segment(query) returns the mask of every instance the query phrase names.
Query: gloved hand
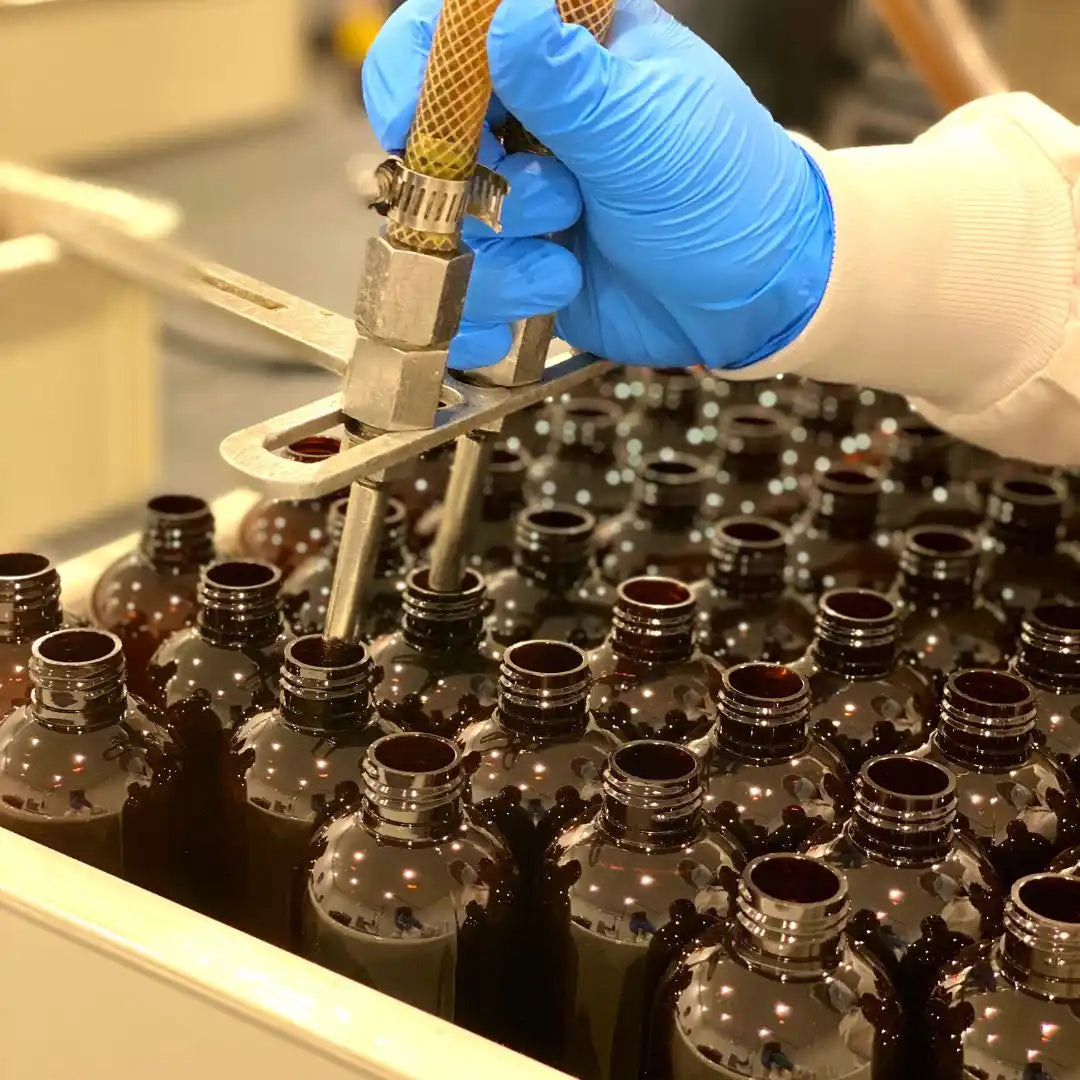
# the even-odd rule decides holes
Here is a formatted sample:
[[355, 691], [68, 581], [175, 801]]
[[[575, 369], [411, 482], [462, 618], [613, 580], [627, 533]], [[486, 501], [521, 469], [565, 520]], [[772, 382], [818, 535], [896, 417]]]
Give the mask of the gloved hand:
[[[821, 301], [831, 269], [834, 219], [825, 183], [810, 157], [771, 118], [732, 69], [711, 48], [650, 0], [620, 0], [609, 47], [600, 46], [584, 28], [562, 24], [554, 0], [504, 0], [492, 23], [487, 45], [495, 93], [481, 152], [482, 163], [501, 171], [512, 184], [499, 237], [475, 221], [466, 224], [465, 237], [477, 252], [461, 332], [451, 351], [451, 366], [466, 369], [497, 363], [509, 348], [513, 320], [558, 310], [557, 332], [571, 344], [616, 362], [657, 367], [683, 366], [742, 367], [772, 354], [800, 334]], [[386, 150], [404, 147], [442, 0], [408, 0], [385, 25], [364, 63], [364, 91], [370, 122]], [[524, 154], [506, 156], [492, 133], [507, 109], [554, 153], [558, 160]], [[559, 243], [539, 238], [557, 232]]]

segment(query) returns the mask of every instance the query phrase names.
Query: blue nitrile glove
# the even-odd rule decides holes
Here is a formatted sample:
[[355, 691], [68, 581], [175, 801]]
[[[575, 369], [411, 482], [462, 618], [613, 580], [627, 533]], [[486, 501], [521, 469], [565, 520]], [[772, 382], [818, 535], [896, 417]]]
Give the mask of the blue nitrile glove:
[[[801, 333], [822, 300], [833, 256], [833, 215], [826, 186], [814, 163], [754, 98], [739, 77], [712, 49], [650, 0], [621, 0], [607, 49], [582, 28], [561, 23], [554, 0], [504, 0], [490, 28], [489, 57], [496, 96], [489, 118], [495, 126], [507, 108], [559, 158], [506, 154], [486, 130], [480, 160], [506, 175], [511, 185], [500, 236], [470, 220], [464, 234], [477, 253], [461, 332], [451, 352], [452, 367], [469, 368], [497, 363], [509, 346], [511, 321], [558, 310], [558, 333], [572, 344], [622, 364], [740, 368], [774, 353]], [[365, 100], [376, 135], [387, 150], [405, 145], [441, 0], [408, 0], [385, 25], [364, 63]], [[539, 237], [556, 232], [563, 246]]]

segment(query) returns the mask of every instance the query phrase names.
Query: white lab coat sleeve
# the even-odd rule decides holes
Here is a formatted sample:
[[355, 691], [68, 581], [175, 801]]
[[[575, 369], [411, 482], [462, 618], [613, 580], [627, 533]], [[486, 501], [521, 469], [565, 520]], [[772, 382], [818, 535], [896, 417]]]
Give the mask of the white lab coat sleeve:
[[823, 301], [801, 336], [774, 356], [737, 374], [746, 378], [793, 372], [826, 381], [855, 383], [903, 393], [934, 424], [1005, 455], [1049, 463], [1080, 465], [1080, 129], [1028, 94], [1010, 94], [980, 100], [955, 112], [910, 145], [831, 151], [808, 145], [827, 182], [835, 213], [836, 239], [833, 268]]

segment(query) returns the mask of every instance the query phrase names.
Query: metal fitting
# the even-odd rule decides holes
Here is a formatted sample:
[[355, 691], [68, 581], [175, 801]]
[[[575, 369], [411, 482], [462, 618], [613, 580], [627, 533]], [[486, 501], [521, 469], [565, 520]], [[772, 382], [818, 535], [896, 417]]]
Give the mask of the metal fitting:
[[498, 364], [468, 372], [463, 377], [480, 386], [512, 388], [530, 385], [539, 381], [543, 376], [554, 335], [555, 315], [541, 315], [519, 321], [514, 327], [513, 344], [508, 354]]
[[355, 310], [357, 327], [361, 334], [407, 349], [447, 348], [460, 323], [473, 259], [472, 252], [462, 251], [452, 256], [413, 251], [393, 244], [383, 231], [368, 241], [366, 259]]
[[379, 341], [360, 338], [345, 378], [342, 396], [342, 412], [374, 434], [428, 429], [432, 427], [441, 402], [447, 359], [447, 348], [404, 349]]

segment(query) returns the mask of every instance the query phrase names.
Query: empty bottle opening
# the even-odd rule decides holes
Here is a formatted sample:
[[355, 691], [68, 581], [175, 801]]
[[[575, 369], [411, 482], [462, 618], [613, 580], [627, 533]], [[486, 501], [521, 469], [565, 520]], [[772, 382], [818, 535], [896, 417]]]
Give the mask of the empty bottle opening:
[[584, 652], [568, 644], [550, 641], [530, 641], [517, 644], [508, 648], [504, 656], [508, 662], [524, 672], [542, 675], [568, 675], [587, 668], [587, 658]]
[[822, 476], [822, 483], [826, 488], [854, 493], [864, 492], [869, 493], [875, 490], [879, 484], [879, 479], [877, 475], [869, 471], [863, 471], [855, 469], [832, 468], [827, 470]]
[[750, 870], [750, 879], [756, 889], [777, 901], [800, 904], [821, 904], [837, 898], [844, 891], [844, 883], [835, 872], [807, 857], [788, 855], [766, 856]]
[[336, 668], [349, 667], [363, 663], [367, 657], [367, 649], [361, 644], [332, 640], [328, 641], [320, 635], [311, 635], [296, 639], [287, 646], [287, 655], [295, 662], [306, 667], [332, 669]]
[[933, 797], [947, 794], [953, 787], [951, 776], [946, 770], [932, 762], [914, 758], [891, 756], [869, 762], [864, 768], [864, 774], [870, 782], [887, 792], [909, 797]]
[[270, 584], [280, 577], [280, 572], [272, 565], [256, 561], [246, 561], [236, 560], [216, 564], [206, 569], [206, 579], [214, 585], [226, 588], [251, 588]]
[[727, 672], [726, 679], [733, 690], [746, 696], [771, 700], [780, 700], [792, 698], [803, 693], [805, 689], [805, 681], [800, 675], [781, 665], [761, 663], [751, 663], [732, 668]]
[[178, 517], [184, 517], [205, 514], [209, 509], [205, 500], [194, 496], [166, 494], [158, 496], [150, 500], [147, 504], [149, 510], [162, 515]]
[[1001, 489], [1007, 497], [1014, 498], [1020, 501], [1033, 501], [1041, 503], [1058, 501], [1061, 497], [1060, 491], [1052, 482], [1033, 478], [1014, 478], [1006, 480], [1001, 484]]
[[976, 543], [973, 537], [959, 530], [955, 531], [940, 529], [918, 529], [909, 534], [910, 543], [917, 549], [940, 556], [961, 555], [970, 555], [977, 551]]
[[341, 449], [341, 443], [339, 439], [327, 436], [311, 436], [295, 441], [286, 448], [286, 456], [297, 461], [309, 463], [315, 463], [326, 460], [338, 454]]
[[434, 735], [408, 733], [388, 736], [373, 744], [370, 751], [377, 763], [387, 769], [399, 772], [417, 774], [429, 773], [447, 769], [454, 765], [458, 758], [458, 752], [454, 744], [448, 740]]
[[777, 417], [755, 412], [739, 410], [732, 410], [726, 417], [729, 429], [752, 428], [758, 431], [767, 430], [779, 432], [782, 428], [782, 423]]
[[825, 595], [822, 600], [822, 606], [825, 611], [846, 619], [862, 621], [879, 621], [892, 618], [895, 614], [895, 606], [885, 595], [868, 590], [839, 590]]
[[[430, 577], [428, 568], [422, 568], [412, 572], [407, 579], [408, 584], [415, 590], [429, 593], [435, 596], [444, 596], [449, 594], [437, 592], [430, 587]], [[463, 574], [457, 594], [473, 592], [483, 587], [483, 581], [476, 572], [470, 569], [466, 569]]]
[[[1051, 604], [1041, 606], [1035, 609], [1032, 614], [1033, 619], [1055, 630], [1071, 633], [1080, 633], [1080, 605], [1066, 604]], [[0, 560], [0, 576], [4, 573], [2, 566], [2, 560]]]
[[[384, 526], [395, 526], [403, 523], [406, 519], [407, 512], [403, 503], [397, 499], [389, 499], [387, 502], [384, 515]], [[348, 499], [344, 500], [347, 510]]]
[[1020, 903], [1037, 916], [1054, 922], [1080, 924], [1080, 879], [1051, 875], [1041, 875], [1018, 883], [1017, 893]]
[[592, 527], [593, 520], [590, 514], [569, 508], [561, 509], [531, 510], [526, 512], [528, 524], [540, 529], [559, 532], [584, 530]]
[[902, 418], [898, 423], [898, 430], [904, 435], [917, 440], [947, 440], [948, 438], [942, 430], [922, 420], [915, 418]]
[[565, 415], [569, 418], [580, 420], [607, 420], [613, 422], [617, 419], [617, 409], [603, 402], [572, 404], [565, 408]]
[[991, 705], [1019, 705], [1031, 698], [1031, 692], [1027, 684], [1019, 678], [1005, 673], [986, 670], [962, 672], [952, 677], [952, 683], [961, 695], [976, 702]]
[[661, 578], [643, 578], [632, 579], [624, 583], [619, 590], [626, 599], [639, 605], [659, 608], [680, 606], [692, 602], [692, 594], [686, 585], [673, 579]]
[[520, 452], [512, 450], [504, 446], [497, 446], [492, 453], [491, 461], [494, 466], [499, 467], [504, 467], [517, 465], [523, 463], [523, 458]]
[[766, 545], [774, 545], [785, 542], [785, 535], [782, 526], [765, 520], [737, 519], [721, 523], [720, 528], [721, 533], [726, 537], [743, 544]]
[[615, 751], [613, 755], [613, 761], [617, 769], [626, 776], [645, 781], [666, 783], [689, 780], [695, 776], [698, 770], [698, 761], [691, 752], [673, 744], [657, 741], [631, 743]]
[[659, 460], [649, 461], [644, 467], [643, 472], [646, 477], [664, 480], [684, 480], [688, 478], [698, 478], [702, 472], [702, 465], [696, 461], [684, 459], [675, 459], [671, 460]]
[[120, 652], [120, 641], [111, 634], [88, 629], [58, 630], [40, 638], [34, 646], [36, 652], [44, 660], [56, 663], [93, 663], [108, 659]]
[[26, 577], [41, 573], [50, 568], [50, 560], [40, 554], [21, 552], [0, 554], [0, 578], [15, 578]]

